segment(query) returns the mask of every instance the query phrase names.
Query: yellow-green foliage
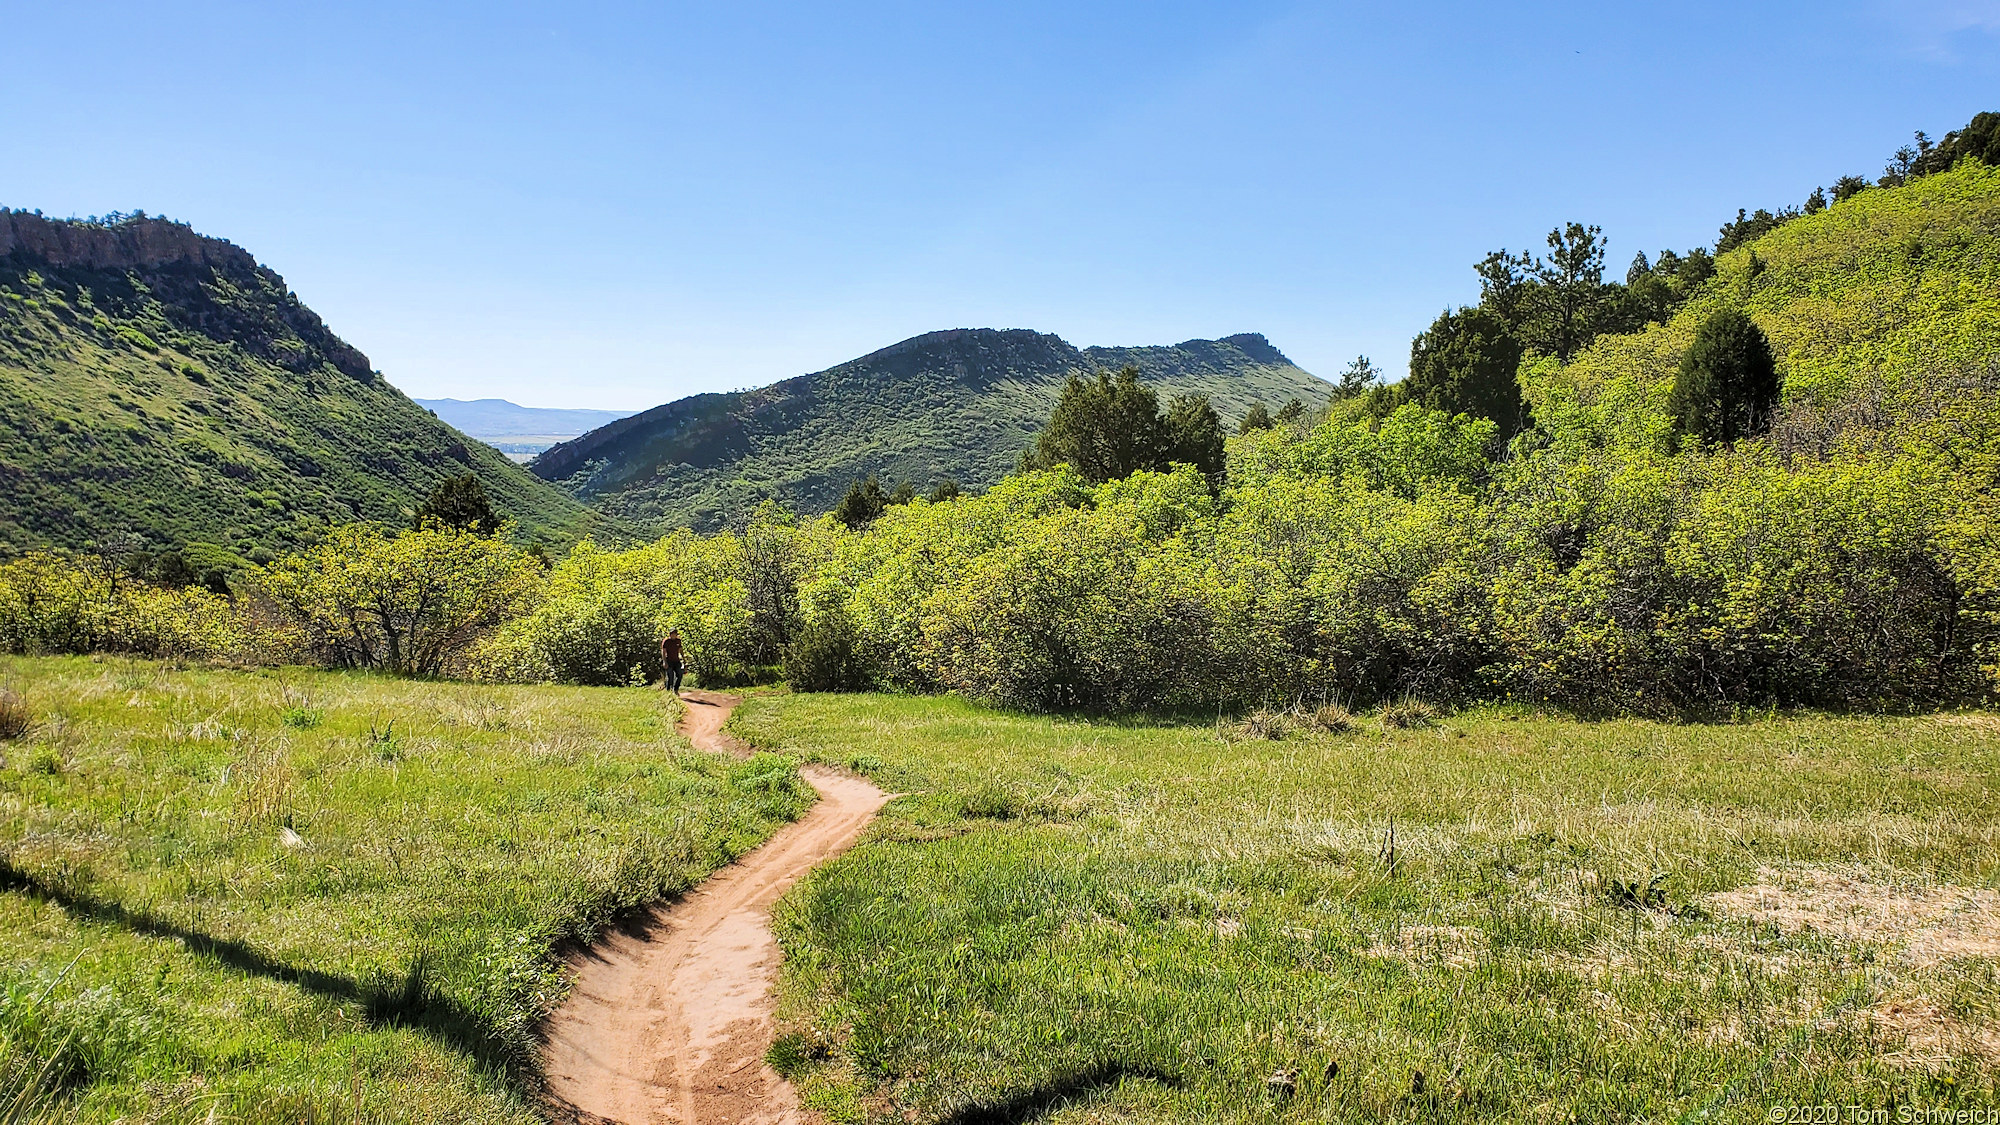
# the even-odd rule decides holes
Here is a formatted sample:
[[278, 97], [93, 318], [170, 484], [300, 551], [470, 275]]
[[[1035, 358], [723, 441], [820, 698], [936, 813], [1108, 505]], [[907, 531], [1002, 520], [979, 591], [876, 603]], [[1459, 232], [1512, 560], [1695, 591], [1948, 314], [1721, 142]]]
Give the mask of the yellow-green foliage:
[[582, 551], [558, 568], [550, 601], [514, 631], [556, 678], [622, 682], [627, 664], [592, 665], [622, 650], [643, 661], [656, 630], [681, 622], [696, 662], [739, 667], [780, 659], [799, 688], [945, 690], [1028, 708], [1171, 709], [1302, 698], [1376, 701], [1411, 694], [1442, 700], [1494, 694], [1582, 708], [1658, 712], [1742, 704], [1964, 700], [1986, 691], [1996, 624], [1994, 509], [1976, 471], [1944, 469], [1945, 453], [2000, 452], [2000, 420], [1975, 413], [1949, 426], [1878, 428], [1905, 444], [1933, 431], [1924, 449], [1861, 448], [1847, 438], [1815, 457], [1756, 440], [1730, 448], [1596, 443], [1572, 430], [1543, 435], [1497, 467], [1476, 454], [1491, 430], [1406, 406], [1378, 432], [1337, 419], [1309, 431], [1239, 438], [1238, 471], [1218, 498], [1191, 468], [1090, 486], [1066, 467], [1012, 477], [981, 496], [895, 506], [861, 533], [827, 520], [801, 527], [765, 522], [752, 538], [676, 536], [635, 552]]
[[201, 658], [234, 652], [244, 639], [236, 610], [227, 599], [200, 588], [162, 589], [121, 576], [101, 558], [76, 559], [37, 551], [0, 565], [0, 648], [12, 653], [75, 653], [102, 650], [129, 652], [173, 659]]
[[527, 609], [540, 591], [541, 573], [533, 558], [501, 537], [489, 537], [436, 524], [392, 534], [374, 524], [349, 524], [334, 529], [315, 546], [277, 561], [257, 581], [262, 592], [272, 600], [307, 651], [331, 666], [385, 669], [406, 674], [436, 675], [452, 669], [487, 631]]
[[697, 674], [712, 684], [740, 677], [753, 645], [740, 537], [730, 533], [705, 538], [682, 530], [653, 543], [626, 551], [609, 550], [585, 539], [551, 570], [541, 604], [534, 612], [511, 623], [482, 648], [477, 662], [485, 678], [530, 681], [549, 679], [588, 684], [618, 684], [659, 675], [659, 640], [669, 628], [682, 629], [687, 653]]
[[1896, 189], [1864, 191], [1818, 214], [1803, 216], [1718, 259], [1718, 275], [1667, 324], [1634, 335], [1602, 338], [1566, 369], [1559, 381], [1548, 378], [1549, 367], [1526, 383], [1538, 417], [1573, 396], [1598, 408], [1593, 423], [1630, 438], [1646, 439], [1663, 430], [1665, 397], [1676, 365], [1699, 325], [1721, 307], [1742, 307], [1773, 341], [1790, 400], [1835, 401], [1857, 386], [1880, 379], [1892, 392], [1942, 377], [1985, 371], [2000, 352], [2000, 169], [1968, 161], [1954, 171], [1928, 176]]

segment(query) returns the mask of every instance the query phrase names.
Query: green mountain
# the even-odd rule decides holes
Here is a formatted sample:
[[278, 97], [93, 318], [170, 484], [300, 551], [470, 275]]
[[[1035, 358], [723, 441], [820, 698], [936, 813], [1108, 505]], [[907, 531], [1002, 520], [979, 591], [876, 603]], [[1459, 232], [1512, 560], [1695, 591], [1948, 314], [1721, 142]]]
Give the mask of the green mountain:
[[1329, 385], [1300, 369], [1257, 333], [1157, 347], [1078, 349], [1056, 336], [1024, 330], [957, 329], [919, 336], [824, 371], [744, 392], [693, 395], [626, 418], [554, 447], [528, 464], [532, 471], [609, 515], [655, 529], [684, 525], [707, 531], [734, 523], [767, 498], [808, 514], [829, 510], [854, 480], [869, 473], [926, 487], [947, 480], [975, 487], [989, 485], [1010, 471], [1045, 421], [1068, 375], [1131, 364], [1161, 393], [1205, 392], [1226, 420], [1238, 418], [1259, 400], [1275, 408], [1295, 396], [1314, 406], [1327, 398]]
[[251, 559], [309, 540], [324, 524], [361, 518], [397, 520], [445, 477], [470, 471], [481, 479], [498, 511], [519, 521], [525, 537], [556, 544], [606, 523], [483, 443], [469, 440], [385, 382], [363, 354], [334, 335], [271, 270], [231, 243], [201, 236], [183, 225], [141, 216], [82, 222], [0, 210], [0, 550], [45, 545], [79, 547], [137, 536], [156, 548], [202, 542]]

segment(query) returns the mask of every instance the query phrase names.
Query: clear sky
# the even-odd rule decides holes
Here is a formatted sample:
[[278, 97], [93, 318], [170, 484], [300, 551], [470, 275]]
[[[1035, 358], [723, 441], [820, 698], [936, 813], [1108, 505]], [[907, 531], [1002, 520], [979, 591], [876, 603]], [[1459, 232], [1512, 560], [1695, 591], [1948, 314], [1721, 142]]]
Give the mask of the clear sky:
[[645, 3], [40, 3], [0, 2], [0, 205], [79, 215], [143, 208], [239, 243], [271, 267], [397, 385], [420, 397], [505, 397], [528, 405], [638, 409], [698, 391], [750, 386], [828, 366], [920, 332], [952, 327], [1031, 327], [1087, 344], [1146, 344], [1259, 330], [1309, 370], [1329, 376], [1362, 351], [1400, 375], [1410, 341], [1443, 307], [1477, 297], [1471, 264], [1491, 248], [1538, 246], [1549, 227], [1572, 218], [1604, 226], [1618, 275], [1635, 251], [1709, 243], [1736, 208], [1791, 204], [1845, 172], [1875, 173], [1919, 127], [1937, 136], [2000, 102], [2000, 0], [1618, 3], [1043, 2]]

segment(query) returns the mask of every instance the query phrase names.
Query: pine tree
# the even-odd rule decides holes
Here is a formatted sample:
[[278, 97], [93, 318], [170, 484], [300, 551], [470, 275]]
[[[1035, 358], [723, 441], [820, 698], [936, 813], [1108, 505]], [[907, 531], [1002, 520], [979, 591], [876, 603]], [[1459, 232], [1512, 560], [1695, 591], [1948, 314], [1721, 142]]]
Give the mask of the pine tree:
[[855, 481], [831, 514], [848, 528], [858, 530], [872, 523], [884, 513], [891, 502], [889, 496], [884, 492], [876, 475], [872, 473], [861, 480]]
[[1100, 370], [1093, 378], [1070, 376], [1043, 432], [1023, 460], [1025, 468], [1044, 469], [1066, 462], [1086, 479], [1096, 483], [1122, 478], [1135, 471], [1158, 467], [1164, 435], [1156, 393], [1139, 382], [1137, 368], [1128, 366], [1114, 375]]
[[1489, 418], [1498, 424], [1500, 437], [1509, 437], [1523, 428], [1526, 412], [1515, 373], [1525, 349], [1498, 316], [1482, 308], [1466, 308], [1444, 314], [1413, 342], [1409, 377], [1405, 384], [1409, 398], [1434, 409]]

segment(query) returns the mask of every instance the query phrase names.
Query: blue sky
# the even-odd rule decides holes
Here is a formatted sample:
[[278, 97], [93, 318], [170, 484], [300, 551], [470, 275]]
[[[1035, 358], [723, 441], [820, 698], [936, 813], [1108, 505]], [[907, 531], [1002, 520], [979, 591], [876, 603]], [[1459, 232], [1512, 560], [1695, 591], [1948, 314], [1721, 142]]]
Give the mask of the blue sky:
[[402, 388], [419, 396], [506, 397], [529, 405], [637, 409], [699, 391], [751, 386], [831, 365], [911, 335], [944, 327], [1032, 327], [1087, 344], [1142, 344], [1260, 330], [1307, 368], [1328, 377], [1362, 352], [1399, 375], [1410, 341], [1442, 308], [1477, 296], [1471, 264], [1491, 248], [1538, 246], [1549, 227], [1572, 218], [1604, 226], [1617, 274], [1635, 251], [1709, 243], [1735, 208], [1790, 204], [1847, 171], [1873, 175], [1917, 127], [1938, 135], [2000, 101], [2000, 0], [1777, 4], [1408, 4], [1089, 2], [777, 4], [5, 4], [0, 76], [8, 122], [0, 148], [0, 204], [64, 215], [144, 208], [248, 247]]

